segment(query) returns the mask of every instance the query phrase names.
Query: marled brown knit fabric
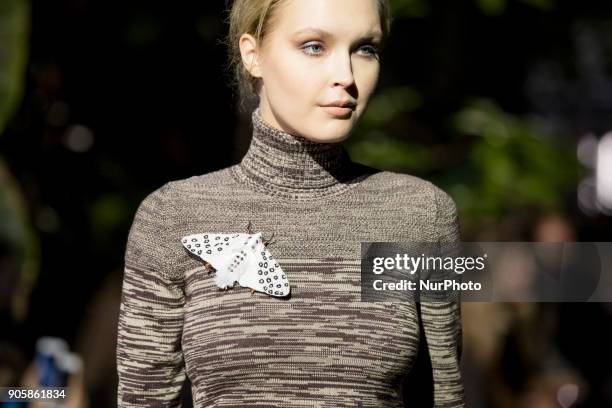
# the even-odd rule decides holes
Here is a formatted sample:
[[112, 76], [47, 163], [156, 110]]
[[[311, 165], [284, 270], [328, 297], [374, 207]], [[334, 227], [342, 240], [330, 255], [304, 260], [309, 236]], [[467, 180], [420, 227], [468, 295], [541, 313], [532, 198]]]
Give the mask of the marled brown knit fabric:
[[[360, 302], [360, 241], [400, 241], [457, 242], [459, 235], [455, 204], [447, 194], [427, 181], [409, 175], [377, 170], [351, 162], [342, 144], [324, 144], [297, 138], [263, 123], [258, 111], [253, 112], [254, 135], [247, 153], [239, 165], [167, 183], [146, 197], [138, 209], [127, 240], [117, 351], [119, 381], [118, 400], [119, 407], [179, 407], [179, 392], [186, 375], [191, 379], [194, 404], [198, 407], [403, 407], [399, 384], [413, 365], [420, 341], [425, 336], [433, 370], [435, 407], [465, 407], [459, 364], [461, 340], [460, 309], [457, 303], [421, 303], [421, 314], [425, 333], [420, 333], [416, 305], [406, 302]], [[184, 250], [180, 238], [188, 234], [245, 232], [248, 221], [267, 238], [274, 232], [274, 242], [268, 247], [287, 275], [292, 290], [288, 298], [278, 298], [238, 286], [224, 292], [215, 286], [213, 273], [207, 274], [202, 263]]]

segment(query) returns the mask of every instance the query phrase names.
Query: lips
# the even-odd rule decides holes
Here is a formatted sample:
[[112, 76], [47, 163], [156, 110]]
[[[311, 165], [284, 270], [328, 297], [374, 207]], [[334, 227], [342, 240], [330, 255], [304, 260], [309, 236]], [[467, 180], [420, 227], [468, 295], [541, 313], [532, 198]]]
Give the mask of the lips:
[[355, 109], [356, 103], [353, 102], [348, 100], [337, 100], [339, 101], [334, 101], [328, 104], [323, 105], [323, 107], [334, 107], [345, 108], [349, 108], [353, 110]]
[[328, 106], [327, 106], [322, 106], [322, 109], [326, 111], [328, 113], [333, 116], [339, 117], [343, 117], [350, 116], [354, 109], [351, 107]]
[[347, 118], [351, 116], [351, 114], [356, 108], [356, 102], [350, 99], [337, 99], [321, 106], [321, 108], [329, 114], [334, 117], [343, 117]]

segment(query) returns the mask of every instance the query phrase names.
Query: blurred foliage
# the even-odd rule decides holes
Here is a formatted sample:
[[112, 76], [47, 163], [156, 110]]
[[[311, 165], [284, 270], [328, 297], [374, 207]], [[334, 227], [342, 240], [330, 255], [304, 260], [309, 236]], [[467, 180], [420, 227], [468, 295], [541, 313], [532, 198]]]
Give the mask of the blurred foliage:
[[[32, 227], [26, 210], [28, 206], [18, 183], [11, 174], [4, 160], [0, 156], [0, 243], [5, 253], [1, 253], [3, 266], [1, 278], [3, 283], [1, 306], [8, 307], [14, 319], [20, 321], [26, 317], [30, 294], [38, 275], [40, 259], [40, 245]], [[1, 0], [0, 6], [0, 136], [23, 95], [30, 27], [30, 4], [24, 0]]]
[[18, 181], [11, 175], [3, 159], [0, 156], [0, 245], [4, 253], [0, 253], [2, 268], [0, 272], [0, 279], [3, 284], [0, 288], [0, 308], [8, 307], [13, 318], [17, 321], [21, 321], [25, 319], [28, 311], [29, 297], [37, 278], [40, 265], [40, 244], [37, 236], [30, 224], [30, 220], [27, 212], [28, 206], [20, 188]]
[[[389, 87], [374, 95], [357, 129], [347, 143], [347, 148], [355, 160], [374, 167], [394, 171], [412, 173], [430, 179], [450, 193], [456, 201], [462, 216], [477, 224], [481, 218], [499, 221], [507, 214], [531, 210], [557, 210], [563, 206], [566, 198], [586, 171], [578, 164], [573, 145], [558, 135], [551, 135], [537, 118], [521, 118], [503, 111], [492, 101], [481, 99], [469, 101], [447, 120], [452, 124], [446, 135], [432, 135], [416, 126], [413, 113], [422, 106], [422, 98], [412, 87]], [[391, 0], [394, 17], [424, 17], [430, 12], [430, 2], [426, 0]], [[473, 0], [474, 5], [486, 16], [499, 16], [506, 12], [512, 0]], [[518, 3], [549, 12], [555, 7], [555, 0], [513, 0]], [[438, 136], [446, 136], [451, 140], [435, 142]]]
[[432, 159], [430, 150], [424, 145], [408, 140], [401, 136], [397, 137], [388, 132], [383, 132], [381, 128], [388, 127], [391, 122], [402, 115], [413, 111], [421, 106], [421, 97], [412, 87], [403, 86], [389, 88], [383, 92], [373, 95], [356, 131], [354, 136], [349, 139], [346, 145], [352, 157], [363, 163], [374, 167], [402, 171], [408, 167], [412, 169], [429, 169]]
[[398, 114], [410, 112], [421, 106], [421, 96], [411, 87], [404, 86], [402, 87], [393, 87], [386, 90], [386, 92], [375, 95], [370, 102], [367, 110], [362, 120], [369, 127], [377, 127], [387, 123]]
[[9, 118], [13, 114], [17, 103], [22, 97], [24, 82], [24, 76], [27, 59], [30, 24], [29, 15], [30, 11], [29, 4], [26, 0], [1, 0], [0, 5], [0, 122], [0, 135], [5, 127]]
[[535, 117], [521, 118], [503, 111], [491, 100], [478, 99], [470, 102], [452, 118], [454, 130], [462, 136], [469, 139], [471, 147], [460, 166], [447, 172], [442, 180], [463, 211], [472, 217], [493, 215], [499, 218], [506, 214], [532, 209], [549, 211], [562, 209], [567, 195], [574, 189], [578, 181], [586, 172], [577, 159], [574, 145], [560, 135], [551, 135], [545, 125]]
[[412, 173], [431, 179], [453, 196], [463, 216], [476, 223], [482, 217], [499, 221], [506, 215], [535, 209], [545, 211], [562, 209], [568, 194], [574, 189], [579, 179], [587, 172], [577, 161], [574, 145], [559, 135], [551, 135], [542, 121], [534, 117], [522, 118], [503, 111], [494, 102], [484, 99], [475, 99], [469, 102], [449, 119], [451, 126], [449, 133], [451, 140], [447, 143], [439, 144], [410, 140], [412, 135], [406, 131], [413, 120], [411, 113], [420, 105], [420, 99], [413, 89], [406, 87], [387, 89], [374, 96], [355, 134], [347, 143], [347, 148], [354, 160], [374, 167], [394, 171]]

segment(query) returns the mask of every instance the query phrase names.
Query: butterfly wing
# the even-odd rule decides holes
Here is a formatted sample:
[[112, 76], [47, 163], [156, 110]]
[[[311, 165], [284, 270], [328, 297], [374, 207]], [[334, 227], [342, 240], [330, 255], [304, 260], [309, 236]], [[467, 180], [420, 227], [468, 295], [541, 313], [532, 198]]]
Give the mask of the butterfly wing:
[[261, 234], [255, 234], [255, 238], [250, 243], [245, 250], [248, 260], [247, 267], [242, 270], [238, 281], [241, 287], [249, 287], [257, 291], [265, 293], [274, 296], [287, 296], [290, 290], [290, 286], [286, 275], [278, 263], [264, 245], [261, 239]]
[[215, 283], [222, 289], [233, 286], [236, 280], [243, 287], [247, 287], [274, 296], [286, 296], [290, 290], [290, 286], [285, 274], [278, 263], [264, 245], [261, 233], [253, 234], [235, 233], [237, 234], [194, 234], [183, 237], [181, 241], [187, 250], [213, 266], [216, 271]]
[[216, 271], [216, 285], [223, 289], [229, 286], [232, 286], [239, 276], [239, 271], [232, 266], [235, 256], [241, 252], [251, 236], [250, 234], [245, 234], [238, 233], [234, 234], [194, 234], [186, 236], [181, 239], [182, 244], [187, 250], [196, 255], [213, 266]]

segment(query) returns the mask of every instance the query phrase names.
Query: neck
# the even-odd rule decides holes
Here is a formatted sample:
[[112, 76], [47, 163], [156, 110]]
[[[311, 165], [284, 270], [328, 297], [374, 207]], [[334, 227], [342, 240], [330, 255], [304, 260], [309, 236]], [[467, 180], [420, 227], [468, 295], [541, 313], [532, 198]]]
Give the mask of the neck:
[[315, 198], [337, 193], [346, 189], [356, 180], [356, 167], [341, 143], [320, 143], [296, 135], [292, 135], [268, 124], [262, 118], [258, 107], [252, 114], [253, 133], [251, 142], [246, 154], [235, 169], [235, 173], [241, 180], [258, 189], [273, 195], [301, 199]]

